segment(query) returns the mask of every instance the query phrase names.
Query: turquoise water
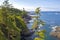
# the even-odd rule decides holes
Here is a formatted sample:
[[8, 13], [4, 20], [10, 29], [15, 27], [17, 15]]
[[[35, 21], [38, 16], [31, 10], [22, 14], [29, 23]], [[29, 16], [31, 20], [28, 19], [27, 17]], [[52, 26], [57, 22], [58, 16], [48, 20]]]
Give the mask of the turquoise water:
[[[50, 35], [51, 30], [52, 32], [52, 27], [56, 26], [60, 26], [60, 12], [52, 12], [48, 11], [50, 12], [41, 12], [41, 18], [39, 19], [42, 19], [45, 23], [46, 24], [42, 27], [41, 28], [41, 29], [45, 29], [47, 31], [46, 36], [47, 36], [46, 40], [57, 40], [57, 39], [51, 36]], [[32, 24], [32, 23], [31, 21], [29, 25], [30, 27], [28, 28], [31, 28]], [[33, 20], [32, 19], [32, 21], [33, 21]]]

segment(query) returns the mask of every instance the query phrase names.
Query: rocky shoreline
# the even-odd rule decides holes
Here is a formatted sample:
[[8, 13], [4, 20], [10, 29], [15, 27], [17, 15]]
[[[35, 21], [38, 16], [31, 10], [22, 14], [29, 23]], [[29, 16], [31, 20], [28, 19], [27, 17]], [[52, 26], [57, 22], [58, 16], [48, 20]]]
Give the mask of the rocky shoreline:
[[58, 26], [55, 28], [56, 30], [51, 32], [50, 35], [59, 39], [60, 40], [60, 26]]
[[22, 16], [22, 17], [27, 25], [28, 22], [29, 24], [30, 19], [31, 21], [31, 16], [27, 14], [27, 15]]

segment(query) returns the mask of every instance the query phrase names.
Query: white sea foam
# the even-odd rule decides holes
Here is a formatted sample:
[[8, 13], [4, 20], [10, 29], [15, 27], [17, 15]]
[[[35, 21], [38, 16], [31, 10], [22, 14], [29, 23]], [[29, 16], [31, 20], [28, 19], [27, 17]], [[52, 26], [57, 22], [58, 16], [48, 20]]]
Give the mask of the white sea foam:
[[35, 20], [31, 20], [28, 22], [33, 22]]
[[56, 31], [56, 28], [59, 26], [54, 26], [53, 28], [52, 26], [52, 31]]
[[39, 27], [42, 27], [44, 25], [40, 24]]

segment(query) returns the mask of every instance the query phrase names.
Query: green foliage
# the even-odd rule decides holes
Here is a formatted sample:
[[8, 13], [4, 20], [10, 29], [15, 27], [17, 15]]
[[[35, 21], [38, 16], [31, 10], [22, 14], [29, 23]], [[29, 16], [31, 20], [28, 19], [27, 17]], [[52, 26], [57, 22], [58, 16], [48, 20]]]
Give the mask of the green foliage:
[[0, 22], [0, 40], [20, 40], [21, 39], [20, 32], [23, 30], [27, 31], [28, 29], [21, 15], [22, 15], [22, 11], [18, 10], [20, 9], [12, 8], [13, 7], [9, 4], [8, 0], [6, 0], [2, 3], [4, 4], [0, 7], [1, 8], [0, 11], [0, 19], [1, 17]]
[[37, 15], [41, 14], [38, 12], [40, 12], [39, 8], [40, 10], [39, 6], [37, 9], [36, 7], [35, 13], [38, 13], [36, 15], [38, 16], [36, 17], [35, 18], [32, 28], [35, 29], [39, 28], [38, 27], [38, 23], [39, 19], [38, 20], [39, 16]]
[[45, 32], [47, 31], [44, 30], [38, 31], [39, 27], [40, 24], [45, 25], [45, 21], [44, 23], [41, 19], [38, 18], [41, 18], [37, 15], [40, 15], [40, 8], [38, 8], [40, 7], [36, 8], [35, 12], [38, 17], [35, 18], [32, 28], [37, 30], [36, 33], [37, 36], [39, 36], [33, 39], [36, 40], [45, 40]]
[[33, 40], [44, 40], [44, 39], [37, 37]]
[[[35, 18], [34, 22], [32, 26], [32, 29], [37, 29], [41, 23], [41, 25], [45, 25], [45, 22], [38, 18], [40, 18], [40, 10], [39, 6], [37, 9], [36, 7], [35, 13], [38, 13], [36, 14], [37, 16], [38, 17], [33, 16]], [[38, 16], [38, 15], [39, 15], [39, 16]]]
[[23, 7], [22, 16], [23, 16], [27, 14], [27, 13]]
[[44, 39], [45, 37], [45, 32], [47, 31], [43, 30], [36, 33], [40, 36], [39, 37]]
[[37, 22], [44, 26], [45, 24], [45, 22], [41, 20], [38, 21], [40, 22]]
[[37, 35], [39, 36], [34, 39], [35, 40], [45, 40], [45, 35], [46, 31], [44, 30], [36, 32], [36, 36]]
[[22, 26], [19, 28], [27, 30], [28, 29], [24, 21], [21, 17], [22, 16], [16, 16], [16, 21], [17, 27]]
[[38, 25], [37, 22], [39, 21], [35, 20], [34, 21], [34, 22], [32, 26], [32, 29], [37, 29]]
[[39, 7], [35, 9], [35, 13], [38, 14], [39, 14], [40, 10], [40, 7]]
[[33, 40], [39, 40], [41, 39], [37, 37]]
[[0, 40], [7, 40], [4, 36], [3, 32], [0, 30]]

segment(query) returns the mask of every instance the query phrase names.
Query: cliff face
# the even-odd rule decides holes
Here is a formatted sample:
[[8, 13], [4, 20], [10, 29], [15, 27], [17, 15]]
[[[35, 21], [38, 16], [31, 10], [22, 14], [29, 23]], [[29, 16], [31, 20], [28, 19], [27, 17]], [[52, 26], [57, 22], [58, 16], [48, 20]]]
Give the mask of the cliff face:
[[50, 35], [59, 39], [60, 40], [60, 26], [55, 28], [56, 30], [50, 33]]
[[22, 16], [23, 20], [24, 18], [25, 23], [29, 23], [29, 20], [31, 20], [31, 16], [27, 15]]

